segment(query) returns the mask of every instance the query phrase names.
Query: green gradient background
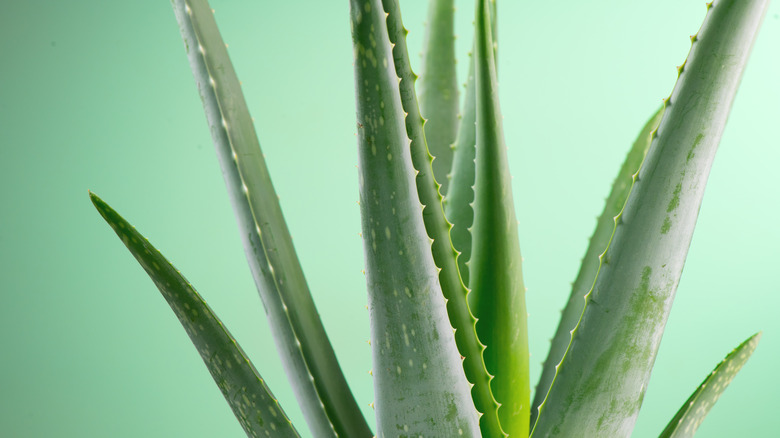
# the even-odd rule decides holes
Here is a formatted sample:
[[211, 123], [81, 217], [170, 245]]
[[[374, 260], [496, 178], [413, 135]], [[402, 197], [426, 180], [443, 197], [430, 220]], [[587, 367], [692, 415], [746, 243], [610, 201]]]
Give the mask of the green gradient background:
[[[153, 285], [88, 202], [87, 188], [96, 192], [139, 228], [196, 286], [241, 343], [303, 434], [308, 434], [280, 364], [244, 258], [205, 121], [169, 2], [91, 2], [4, 2], [0, 20], [0, 256], [0, 346], [0, 435], [10, 437], [236, 437], [244, 435], [179, 324]], [[499, 27], [501, 96], [524, 255], [534, 382], [549, 341], [610, 183], [636, 133], [671, 90], [680, 64], [705, 14], [704, 1], [668, 0], [654, 2], [593, 0], [564, 6], [532, 2], [501, 1]], [[365, 288], [359, 227], [351, 44], [347, 1], [269, 2], [212, 2], [241, 80], [286, 216], [325, 325], [360, 404], [371, 418], [372, 395]], [[780, 103], [780, 1], [771, 5], [740, 90], [713, 169], [690, 254], [634, 436], [655, 437], [698, 383], [729, 350], [757, 330], [765, 330], [759, 349], [701, 427], [699, 437], [775, 436], [780, 427], [776, 410], [780, 361], [778, 187]], [[471, 35], [472, 1], [458, 1], [457, 29], [461, 79]], [[403, 11], [414, 53], [421, 47], [425, 1], [405, 2]]]

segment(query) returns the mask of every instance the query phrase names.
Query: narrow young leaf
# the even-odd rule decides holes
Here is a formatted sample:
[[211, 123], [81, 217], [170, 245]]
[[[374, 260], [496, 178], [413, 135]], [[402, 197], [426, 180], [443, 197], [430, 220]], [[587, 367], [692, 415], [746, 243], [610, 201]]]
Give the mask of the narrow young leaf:
[[459, 252], [457, 261], [463, 284], [469, 285], [469, 273], [468, 262], [471, 258], [472, 244], [471, 228], [474, 220], [474, 212], [473, 208], [474, 196], [476, 145], [476, 106], [474, 72], [474, 53], [470, 57], [470, 62], [462, 113], [457, 138], [455, 143], [452, 176], [448, 193], [444, 201], [445, 213], [447, 219], [452, 223], [451, 238], [453, 247]]
[[745, 341], [736, 348], [708, 375], [697, 389], [682, 406], [658, 438], [692, 438], [699, 426], [726, 388], [741, 369], [755, 350], [762, 333], [757, 333]]
[[487, 347], [484, 354], [488, 372], [495, 376], [491, 383], [493, 395], [500, 404], [498, 412], [501, 428], [512, 437], [527, 437], [529, 428], [530, 396], [528, 367], [527, 315], [518, 234], [499, 105], [490, 19], [487, 0], [478, 0], [476, 7], [475, 80], [476, 88], [476, 167], [473, 242], [473, 251], [470, 263], [470, 286], [472, 290], [469, 300], [477, 320], [477, 331], [479, 338]]
[[538, 408], [546, 396], [555, 375], [555, 369], [560, 362], [571, 340], [571, 332], [578, 323], [585, 305], [585, 295], [591, 290], [599, 265], [599, 255], [606, 249], [615, 227], [614, 219], [622, 210], [631, 188], [634, 174], [638, 171], [652, 140], [652, 133], [657, 127], [663, 113], [663, 108], [660, 108], [644, 126], [631, 148], [614, 182], [609, 196], [606, 201], [604, 210], [598, 219], [596, 228], [591, 238], [578, 274], [572, 286], [571, 294], [562, 314], [557, 331], [552, 341], [547, 358], [544, 363], [541, 376], [536, 388], [531, 415], [531, 424], [534, 424], [538, 412]]
[[268, 436], [281, 437], [295, 437], [299, 436], [274, 396], [236, 341], [198, 293], [173, 265], [120, 215], [96, 195], [90, 192], [90, 197], [96, 209], [121, 239], [158, 288], [183, 326], [248, 437]]
[[295, 393], [312, 433], [316, 436], [370, 437], [372, 434], [359, 409], [342, 373], [313, 302], [281, 211], [239, 83], [216, 25], [211, 8], [205, 0], [174, 0], [173, 4], [210, 127], [222, 171], [235, 212], [248, 261], [266, 310], [277, 347]]
[[423, 205], [423, 220], [428, 235], [433, 241], [431, 248], [434, 262], [439, 269], [439, 280], [446, 302], [450, 322], [455, 331], [456, 344], [463, 359], [463, 367], [469, 382], [474, 384], [471, 393], [477, 410], [482, 414], [479, 423], [484, 436], [501, 436], [501, 431], [498, 423], [497, 410], [498, 406], [490, 391], [490, 377], [485, 368], [482, 355], [484, 348], [476, 336], [475, 320], [468, 307], [467, 296], [468, 291], [461, 280], [457, 263], [457, 252], [453, 249], [450, 239], [451, 226], [444, 216], [441, 196], [437, 190], [438, 185], [431, 168], [431, 157], [426, 146], [426, 138], [414, 87], [414, 76], [409, 60], [404, 29], [397, 0], [383, 0], [383, 6], [386, 13], [389, 39], [391, 44], [396, 74], [401, 79], [399, 85], [402, 106], [406, 116], [405, 121], [407, 135], [410, 140], [412, 164], [418, 173], [415, 180], [420, 201]]
[[[474, 214], [473, 210], [475, 173], [476, 141], [476, 107], [474, 73], [474, 55], [472, 51], [469, 55], [469, 66], [468, 75], [465, 87], [466, 91], [456, 140], [453, 146], [454, 153], [450, 182], [450, 187], [444, 200], [445, 215], [452, 224], [451, 237], [453, 247], [460, 253], [457, 260], [463, 283], [468, 286], [469, 280], [468, 262], [471, 255], [471, 233], [470, 229], [473, 224]], [[491, 25], [497, 24], [496, 1], [490, 1], [490, 7]], [[492, 26], [494, 61], [498, 75], [497, 62], [496, 27]]]
[[385, 12], [380, 0], [350, 0], [356, 86], [361, 214], [369, 300], [377, 421], [377, 436], [479, 436], [478, 414], [471, 398], [448, 316], [431, 249], [432, 242], [426, 232], [416, 185], [399, 86], [391, 51]]
[[452, 146], [457, 135], [459, 96], [456, 69], [454, 23], [454, 0], [430, 0], [427, 25], [423, 45], [421, 74], [419, 84], [420, 112], [426, 120], [424, 128], [429, 151], [434, 156], [433, 169], [436, 179], [441, 185], [440, 191], [443, 195], [447, 193], [453, 158]]
[[691, 51], [670, 97], [665, 103], [665, 112], [621, 214], [616, 219], [616, 227], [609, 246], [601, 258], [601, 265], [578, 326], [545, 400], [541, 405], [533, 434], [540, 437], [557, 436], [629, 436], [634, 426], [691, 240], [707, 177], [749, 52], [768, 4], [766, 0], [717, 0], [711, 4], [700, 32], [694, 37]]
[[491, 22], [491, 29], [493, 49], [493, 58], [495, 66], [496, 72], [496, 77], [498, 77], [498, 23], [497, 0], [488, 0], [488, 8], [490, 16]]

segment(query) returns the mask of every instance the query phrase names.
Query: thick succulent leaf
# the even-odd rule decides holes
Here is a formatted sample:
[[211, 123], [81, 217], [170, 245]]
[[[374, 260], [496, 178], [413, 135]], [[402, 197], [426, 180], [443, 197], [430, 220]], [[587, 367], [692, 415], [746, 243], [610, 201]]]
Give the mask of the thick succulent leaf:
[[96, 195], [90, 192], [90, 197], [96, 209], [121, 239], [155, 284], [174, 312], [192, 341], [222, 393], [248, 436], [298, 437], [299, 436], [274, 396], [236, 341], [198, 293], [176, 268], [133, 227], [114, 210]]
[[501, 428], [511, 436], [524, 437], [528, 435], [530, 408], [530, 392], [528, 370], [527, 316], [517, 226], [499, 107], [489, 10], [487, 0], [478, 0], [476, 11], [475, 78], [476, 104], [476, 168], [473, 237], [473, 252], [470, 262], [470, 303], [477, 319], [477, 332], [480, 340], [487, 346], [484, 355], [488, 372], [495, 376], [491, 383], [492, 393], [500, 405], [498, 412]]
[[542, 402], [548, 391], [555, 374], [556, 367], [560, 362], [571, 340], [571, 332], [578, 323], [585, 305], [585, 295], [591, 290], [599, 265], [599, 256], [606, 248], [614, 230], [614, 219], [622, 210], [631, 188], [633, 176], [639, 169], [651, 142], [652, 134], [656, 129], [663, 113], [663, 108], [660, 108], [644, 126], [631, 148], [613, 183], [610, 194], [606, 201], [604, 209], [597, 221], [597, 225], [582, 261], [579, 272], [572, 286], [571, 295], [561, 314], [561, 319], [543, 367], [541, 376], [536, 388], [531, 416], [531, 425], [535, 422], [538, 407]]
[[398, 80], [394, 65], [383, 6], [380, 0], [352, 0], [350, 4], [356, 84], [360, 189], [360, 199], [371, 325], [371, 339], [374, 367], [373, 371], [377, 420], [377, 436], [479, 436], [478, 415], [471, 398], [450, 323], [431, 250], [431, 241], [426, 232], [416, 185]]
[[616, 227], [609, 246], [601, 258], [601, 265], [581, 318], [545, 401], [541, 405], [533, 433], [538, 437], [559, 436], [629, 436], [634, 426], [689, 247], [708, 174], [746, 61], [768, 2], [764, 0], [724, 0], [708, 4], [708, 12], [700, 32], [694, 37], [691, 51], [670, 97], [665, 103], [665, 112], [621, 214], [616, 219]]
[[266, 310], [277, 347], [300, 405], [313, 434], [319, 437], [331, 436], [368, 437], [373, 436], [347, 385], [313, 302], [281, 211], [239, 83], [216, 25], [211, 8], [205, 0], [175, 0], [173, 4], [210, 127], [222, 171], [235, 212], [248, 261]]
[[755, 350], [762, 334], [758, 333], [749, 338], [732, 351], [704, 380], [696, 390], [682, 406], [658, 438], [692, 438], [699, 426], [726, 388], [741, 369]]
[[484, 348], [476, 336], [475, 320], [469, 309], [467, 301], [467, 290], [460, 278], [457, 263], [457, 252], [453, 249], [450, 239], [451, 226], [444, 216], [441, 196], [438, 191], [431, 165], [431, 157], [426, 146], [426, 138], [414, 88], [414, 75], [409, 61], [404, 28], [397, 0], [382, 0], [386, 14], [389, 38], [393, 48], [393, 55], [396, 74], [401, 79], [399, 85], [402, 106], [406, 116], [406, 129], [410, 144], [412, 163], [418, 173], [415, 180], [420, 201], [423, 205], [423, 220], [428, 235], [433, 241], [431, 248], [434, 261], [439, 270], [439, 280], [446, 302], [450, 322], [455, 331], [456, 344], [463, 359], [463, 365], [468, 381], [474, 384], [471, 392], [477, 410], [481, 413], [480, 426], [484, 436], [499, 436], [501, 432], [498, 424], [497, 405], [490, 391], [490, 378], [485, 368], [482, 355]]
[[429, 151], [434, 156], [433, 167], [436, 180], [441, 184], [441, 193], [446, 195], [453, 158], [452, 147], [456, 137], [458, 126], [458, 113], [459, 97], [456, 70], [454, 25], [454, 0], [430, 0], [427, 26], [423, 45], [422, 60], [422, 67], [419, 84], [420, 112], [426, 120], [424, 128]]

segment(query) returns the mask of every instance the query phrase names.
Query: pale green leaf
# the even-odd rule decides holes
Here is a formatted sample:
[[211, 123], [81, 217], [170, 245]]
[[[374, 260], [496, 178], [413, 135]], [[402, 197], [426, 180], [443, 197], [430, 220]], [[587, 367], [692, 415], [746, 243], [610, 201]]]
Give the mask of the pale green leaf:
[[700, 32], [692, 38], [693, 44], [686, 63], [681, 67], [678, 81], [665, 107], [665, 112], [621, 214], [616, 218], [616, 227], [609, 246], [601, 258], [601, 265], [578, 326], [545, 400], [541, 405], [533, 434], [539, 437], [558, 436], [629, 436], [634, 426], [684, 264], [711, 165], [751, 47], [768, 4], [767, 0], [722, 0], [711, 4]]
[[205, 0], [174, 0], [173, 4], [194, 76], [201, 96], [223, 174], [239, 225], [240, 233], [251, 270], [265, 307], [277, 347], [300, 405], [312, 433], [319, 437], [333, 436], [368, 437], [372, 434], [359, 409], [342, 373], [315, 307], [290, 237], [238, 80], [215, 22], [211, 8]]
[[458, 113], [459, 97], [456, 71], [454, 21], [455, 6], [453, 0], [430, 0], [427, 25], [423, 45], [421, 75], [418, 83], [420, 111], [426, 121], [424, 126], [429, 152], [434, 156], [433, 167], [436, 180], [441, 184], [441, 194], [447, 194], [453, 158], [452, 147], [456, 137], [458, 126]]
[[[479, 436], [478, 415], [471, 398], [448, 316], [423, 217], [423, 207], [419, 200], [406, 123], [384, 10], [381, 0], [359, 1], [350, 1], [357, 102], [360, 199], [371, 323], [371, 337], [378, 436]], [[401, 26], [399, 19], [392, 24]]]
[[604, 209], [598, 219], [596, 228], [591, 238], [578, 274], [573, 284], [569, 299], [561, 314], [559, 325], [551, 343], [547, 358], [544, 363], [541, 376], [536, 388], [531, 416], [531, 425], [535, 422], [539, 406], [546, 396], [555, 374], [556, 367], [560, 362], [571, 340], [571, 332], [578, 323], [585, 305], [585, 295], [590, 291], [600, 263], [599, 255], [606, 249], [615, 227], [614, 218], [621, 212], [633, 182], [633, 176], [638, 170], [651, 143], [652, 133], [657, 127], [663, 113], [663, 108], [660, 108], [644, 126], [631, 148], [613, 183], [612, 189], [606, 201]]
[[404, 29], [397, 0], [383, 0], [384, 8], [388, 14], [387, 22], [396, 73], [401, 80], [399, 84], [401, 103], [406, 114], [405, 126], [409, 138], [413, 166], [418, 172], [415, 179], [420, 201], [423, 205], [423, 220], [428, 234], [433, 240], [431, 248], [435, 265], [440, 268], [439, 279], [443, 294], [447, 301], [447, 311], [451, 325], [455, 330], [455, 340], [460, 354], [464, 357], [463, 364], [467, 379], [474, 384], [471, 392], [477, 410], [485, 415], [480, 416], [480, 426], [484, 434], [497, 437], [500, 433], [496, 411], [498, 407], [491, 393], [489, 383], [490, 377], [485, 368], [482, 356], [484, 348], [476, 336], [475, 320], [468, 307], [467, 298], [467, 290], [460, 277], [457, 262], [457, 252], [453, 249], [450, 239], [451, 226], [444, 216], [441, 196], [437, 190], [437, 184], [431, 168], [431, 156], [426, 147], [426, 138], [414, 88], [414, 75], [409, 62]]

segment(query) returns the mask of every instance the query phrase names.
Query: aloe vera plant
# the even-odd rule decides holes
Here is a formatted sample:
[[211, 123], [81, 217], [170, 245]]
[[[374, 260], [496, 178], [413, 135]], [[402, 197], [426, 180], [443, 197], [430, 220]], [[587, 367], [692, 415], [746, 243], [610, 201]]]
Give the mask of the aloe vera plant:
[[[420, 87], [410, 65], [399, 3], [394, 0], [350, 0], [356, 91], [360, 200], [371, 330], [376, 418], [375, 433], [363, 418], [347, 384], [318, 315], [290, 238], [237, 77], [206, 0], [173, 0], [173, 4], [242, 236], [246, 254], [290, 381], [313, 436], [539, 436], [628, 436], [633, 429], [684, 263], [707, 177], [742, 71], [768, 2], [764, 0], [727, 0], [708, 3], [705, 23], [695, 36], [673, 92], [640, 133], [619, 172], [588, 249], [532, 399], [522, 264], [498, 95], [495, 1], [476, 0], [473, 49], [461, 115], [457, 118], [458, 91], [453, 58], [452, 1], [432, 0]], [[299, 436], [297, 431], [243, 350], [191, 285], [145, 238], [100, 198], [91, 193], [92, 202], [156, 284], [183, 325], [248, 436]], [[756, 334], [735, 349], [695, 391], [660, 436], [690, 436], [758, 344]]]

